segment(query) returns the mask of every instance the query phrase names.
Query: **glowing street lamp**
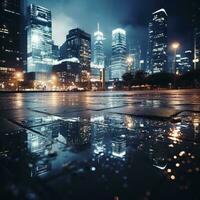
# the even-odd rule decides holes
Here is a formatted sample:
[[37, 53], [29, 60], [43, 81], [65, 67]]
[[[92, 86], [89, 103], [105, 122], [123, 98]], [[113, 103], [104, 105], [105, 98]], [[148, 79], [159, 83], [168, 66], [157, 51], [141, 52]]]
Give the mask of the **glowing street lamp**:
[[174, 59], [172, 68], [174, 75], [174, 87], [175, 85], [176, 79], [175, 81], [176, 77], [175, 78], [176, 74], [176, 58], [177, 50], [179, 49], [180, 45], [178, 42], [174, 42], [176, 43], [173, 43], [171, 47], [172, 47], [172, 49], [174, 52]]
[[127, 58], [126, 63], [127, 61], [128, 67], [128, 72], [131, 72], [131, 68], [133, 63], [133, 58], [129, 55]]
[[[194, 58], [196, 59], [193, 59], [194, 66], [194, 70], [196, 70], [196, 66], [198, 62], [199, 64], [200, 60], [198, 58]], [[196, 56], [196, 55], [195, 54], [195, 56]]]
[[18, 80], [22, 79], [23, 75], [21, 72], [17, 72], [16, 75], [17, 80]]
[[172, 44], [172, 49], [176, 50], [177, 52], [177, 50], [180, 46], [181, 45], [177, 42], [176, 42]]
[[58, 81], [57, 80], [57, 76], [56, 75], [52, 75], [51, 80], [54, 82]]
[[21, 72], [16, 72], [15, 76], [17, 81], [17, 89], [19, 92], [19, 85], [20, 81], [24, 80], [23, 79], [23, 73]]

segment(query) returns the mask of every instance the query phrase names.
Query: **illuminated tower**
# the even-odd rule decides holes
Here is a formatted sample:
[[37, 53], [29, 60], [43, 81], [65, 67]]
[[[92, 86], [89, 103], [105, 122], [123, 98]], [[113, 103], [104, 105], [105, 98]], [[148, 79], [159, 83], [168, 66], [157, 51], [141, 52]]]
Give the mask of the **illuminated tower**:
[[149, 24], [149, 36], [147, 58], [147, 62], [146, 71], [149, 73], [157, 73], [165, 71], [168, 71], [167, 66], [167, 23], [168, 17], [166, 12], [164, 9], [160, 9], [152, 14], [152, 19], [150, 23]]
[[122, 76], [128, 71], [128, 67], [126, 62], [127, 52], [126, 35], [126, 31], [122, 29], [118, 28], [118, 29], [113, 30], [112, 35], [112, 54], [110, 70], [111, 72], [111, 80], [122, 80]]
[[31, 4], [28, 9], [27, 35], [27, 72], [30, 73], [30, 72], [35, 74], [35, 80], [46, 80], [50, 74], [52, 69], [52, 47], [53, 43], [52, 38], [52, 28], [51, 11], [43, 7]]
[[99, 25], [98, 23], [98, 28], [97, 32], [94, 33], [94, 39], [95, 37], [94, 42], [94, 64], [98, 66], [100, 67], [98, 68], [104, 68], [104, 49], [103, 45], [104, 37], [103, 33], [100, 30]]
[[101, 80], [101, 70], [103, 70], [105, 66], [104, 65], [105, 60], [104, 49], [103, 43], [104, 41], [104, 35], [100, 30], [99, 23], [97, 26], [97, 30], [94, 34], [94, 60], [92, 64], [91, 65], [92, 82], [97, 82]]

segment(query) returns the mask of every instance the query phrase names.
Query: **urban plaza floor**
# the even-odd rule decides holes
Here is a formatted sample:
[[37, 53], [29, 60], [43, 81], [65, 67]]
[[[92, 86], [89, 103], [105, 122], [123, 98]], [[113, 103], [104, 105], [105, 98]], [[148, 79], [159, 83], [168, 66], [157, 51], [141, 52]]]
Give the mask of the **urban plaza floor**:
[[102, 92], [62, 93], [0, 93], [0, 199], [35, 200], [43, 199], [88, 200], [145, 200], [149, 199], [170, 200], [176, 199], [187, 200], [196, 200], [200, 198], [200, 90], [167, 90], [163, 91]]

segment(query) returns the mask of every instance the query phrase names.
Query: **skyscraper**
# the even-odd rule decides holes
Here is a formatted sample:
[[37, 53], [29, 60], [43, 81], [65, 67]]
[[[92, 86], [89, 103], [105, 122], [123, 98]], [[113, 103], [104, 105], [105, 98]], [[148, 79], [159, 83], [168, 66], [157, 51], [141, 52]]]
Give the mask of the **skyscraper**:
[[48, 80], [52, 69], [52, 47], [53, 43], [52, 38], [52, 28], [51, 11], [43, 7], [36, 5], [31, 4], [28, 8], [27, 27], [27, 72], [30, 73], [34, 73], [35, 75], [35, 80]]
[[194, 68], [196, 69], [200, 69], [200, 19], [199, 21], [200, 17], [200, 7], [197, 3], [195, 4], [194, 2], [193, 9], [193, 18], [194, 34], [194, 62], [195, 60], [194, 64]]
[[103, 46], [104, 39], [104, 35], [100, 30], [99, 23], [97, 29], [97, 30], [94, 34], [94, 60], [92, 64], [91, 65], [91, 75], [92, 81], [97, 82], [95, 81], [100, 81], [101, 75], [101, 70], [105, 67], [104, 63], [105, 64], [104, 45]]
[[177, 54], [176, 57], [176, 73], [180, 75], [184, 74], [192, 70], [192, 59], [193, 57], [192, 52], [191, 50], [187, 50], [186, 52], [185, 50], [183, 54]]
[[97, 32], [94, 33], [94, 64], [102, 68], [104, 68], [104, 59], [105, 61], [104, 50], [103, 42], [104, 40], [104, 35], [100, 30], [99, 24], [98, 23], [98, 28]]
[[122, 80], [122, 76], [128, 71], [128, 67], [126, 62], [127, 52], [126, 35], [126, 31], [120, 28], [119, 28], [112, 31], [112, 54], [110, 70], [111, 72], [111, 80]]
[[134, 72], [141, 70], [142, 70], [140, 62], [141, 58], [141, 50], [140, 45], [133, 45], [129, 50], [129, 55], [133, 58], [133, 62], [131, 71]]
[[53, 64], [57, 62], [58, 61], [60, 56], [59, 53], [59, 47], [53, 43], [52, 48], [52, 54]]
[[79, 60], [80, 64], [81, 71], [80, 76], [80, 81], [83, 82], [87, 82], [90, 78], [91, 66], [91, 35], [78, 28], [77, 29], [73, 29], [69, 31], [69, 33], [66, 38], [66, 42], [60, 47], [60, 55], [61, 59], [73, 58], [77, 58]]
[[167, 25], [168, 17], [166, 12], [164, 9], [160, 9], [152, 14], [152, 19], [149, 24], [148, 43], [147, 62], [146, 68], [146, 72], [151, 73], [157, 73], [165, 71], [168, 71], [167, 66]]
[[3, 73], [7, 73], [11, 72], [11, 73], [18, 69], [22, 69], [23, 65], [22, 60], [22, 55], [20, 41], [21, 43], [22, 28], [21, 30], [22, 23], [23, 11], [22, 9], [24, 1], [22, 0], [1, 0], [0, 5], [0, 74]]

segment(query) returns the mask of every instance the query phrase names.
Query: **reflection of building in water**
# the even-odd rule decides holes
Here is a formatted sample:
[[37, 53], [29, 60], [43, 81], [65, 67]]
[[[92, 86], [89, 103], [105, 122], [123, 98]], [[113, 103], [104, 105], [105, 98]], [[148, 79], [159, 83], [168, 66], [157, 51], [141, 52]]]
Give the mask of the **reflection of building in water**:
[[66, 121], [61, 123], [61, 135], [63, 135], [65, 137], [67, 145], [70, 146], [76, 146], [76, 147], [89, 144], [90, 143], [91, 131], [90, 125], [88, 122], [84, 122], [76, 121], [79, 119], [74, 119], [76, 120]]
[[27, 138], [28, 150], [31, 151], [29, 152], [38, 156], [37, 158], [35, 157], [36, 160], [31, 164], [31, 176], [38, 176], [42, 175], [46, 173], [50, 170], [51, 166], [51, 164], [45, 159], [44, 158], [45, 155], [48, 155], [48, 148], [50, 148], [51, 140], [48, 140], [40, 135], [32, 132], [27, 132]]
[[181, 131], [181, 127], [180, 126], [176, 126], [171, 129], [170, 130], [168, 138], [173, 141], [176, 142], [180, 142], [181, 140], [182, 135]]
[[92, 133], [93, 139], [94, 153], [97, 154], [103, 153], [105, 149], [104, 141], [105, 127], [103, 125], [99, 125], [94, 123], [92, 126]]
[[120, 135], [116, 136], [113, 136], [112, 143], [112, 155], [118, 157], [122, 158], [123, 157], [126, 155], [126, 136], [124, 135]]
[[33, 132], [28, 132], [27, 135], [28, 150], [32, 153], [40, 154], [44, 153], [44, 151], [46, 144], [46, 139], [40, 135]]
[[194, 116], [192, 121], [193, 123], [194, 132], [197, 134], [199, 134], [200, 132], [200, 116]]

